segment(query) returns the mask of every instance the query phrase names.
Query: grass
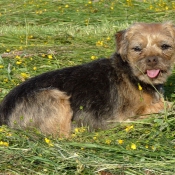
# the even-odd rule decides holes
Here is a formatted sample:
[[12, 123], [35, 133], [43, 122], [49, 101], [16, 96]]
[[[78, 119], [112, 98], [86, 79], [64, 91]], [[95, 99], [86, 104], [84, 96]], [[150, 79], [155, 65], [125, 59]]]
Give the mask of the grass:
[[[115, 44], [114, 35], [116, 31], [124, 29], [134, 22], [138, 21], [153, 22], [160, 22], [170, 20], [175, 21], [174, 17], [175, 1], [154, 1], [112, 0], [87, 1], [85, 0], [62, 1], [30, 0], [8, 0], [4, 1], [0, 1], [0, 22], [1, 26], [0, 33], [0, 97], [1, 100], [12, 88], [26, 79], [46, 71], [79, 64], [103, 57], [109, 57], [115, 50]], [[125, 123], [119, 124], [113, 129], [106, 131], [101, 131], [88, 133], [85, 128], [77, 128], [72, 134], [72, 138], [66, 139], [54, 138], [42, 135], [37, 131], [28, 131], [14, 130], [4, 126], [0, 127], [0, 174], [71, 174], [99, 174], [100, 171], [110, 172], [112, 174], [159, 174], [175, 175], [175, 127], [174, 110], [165, 113], [150, 116], [150, 118], [132, 123]], [[169, 79], [165, 86], [165, 97], [174, 103], [175, 97], [175, 88], [174, 83], [175, 77], [174, 70], [172, 75]]]

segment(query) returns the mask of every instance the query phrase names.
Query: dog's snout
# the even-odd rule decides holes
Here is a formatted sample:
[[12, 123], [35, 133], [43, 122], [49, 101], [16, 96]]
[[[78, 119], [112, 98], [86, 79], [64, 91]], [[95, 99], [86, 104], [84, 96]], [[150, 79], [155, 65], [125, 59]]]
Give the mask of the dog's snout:
[[146, 62], [148, 66], [153, 66], [157, 65], [158, 61], [158, 58], [155, 56], [151, 57], [146, 58]]

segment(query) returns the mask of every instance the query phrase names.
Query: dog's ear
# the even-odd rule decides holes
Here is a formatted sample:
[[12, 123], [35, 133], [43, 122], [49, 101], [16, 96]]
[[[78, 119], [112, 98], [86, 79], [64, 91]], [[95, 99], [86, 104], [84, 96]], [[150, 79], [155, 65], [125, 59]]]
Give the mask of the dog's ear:
[[170, 21], [163, 23], [163, 27], [166, 29], [164, 30], [168, 29], [171, 34], [172, 37], [175, 38], [175, 25]]
[[125, 62], [127, 58], [127, 52], [128, 42], [126, 36], [126, 30], [122, 30], [122, 31], [117, 32], [115, 36], [116, 41], [116, 45], [117, 53], [120, 54], [120, 55]]

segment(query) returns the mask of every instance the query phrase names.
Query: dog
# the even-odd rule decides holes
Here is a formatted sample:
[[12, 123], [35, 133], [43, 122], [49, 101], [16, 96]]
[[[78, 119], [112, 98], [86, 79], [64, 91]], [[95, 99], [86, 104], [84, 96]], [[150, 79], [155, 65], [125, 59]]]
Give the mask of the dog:
[[88, 127], [90, 131], [98, 129], [106, 129], [114, 126], [115, 122], [118, 122], [146, 117], [147, 114], [158, 113], [164, 110], [165, 104], [162, 98], [162, 87], [171, 73], [175, 58], [175, 26], [170, 22], [165, 23], [136, 23], [132, 25], [127, 29], [119, 32], [115, 35], [117, 48], [115, 53], [109, 58], [104, 58], [93, 61], [89, 63], [47, 72], [27, 80], [10, 91], [3, 100], [0, 105], [0, 125], [4, 124], [14, 128], [37, 128], [44, 134], [49, 134], [57, 136], [69, 137], [72, 128], [76, 126], [80, 127], [83, 126]]

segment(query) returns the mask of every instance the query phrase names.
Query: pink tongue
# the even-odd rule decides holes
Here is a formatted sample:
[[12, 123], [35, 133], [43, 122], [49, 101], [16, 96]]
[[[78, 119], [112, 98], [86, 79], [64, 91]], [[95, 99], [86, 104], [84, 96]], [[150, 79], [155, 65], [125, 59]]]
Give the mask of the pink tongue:
[[160, 71], [161, 70], [147, 70], [147, 73], [148, 77], [153, 78], [157, 77]]

